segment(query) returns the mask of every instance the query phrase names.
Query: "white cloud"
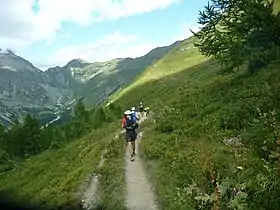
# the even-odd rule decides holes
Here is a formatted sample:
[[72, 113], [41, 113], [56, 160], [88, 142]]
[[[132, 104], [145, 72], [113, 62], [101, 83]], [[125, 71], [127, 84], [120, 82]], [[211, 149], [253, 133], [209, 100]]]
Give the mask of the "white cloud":
[[40, 40], [51, 40], [55, 40], [57, 33], [62, 31], [61, 26], [62, 22], [71, 21], [83, 26], [88, 25], [96, 21], [112, 20], [128, 16], [165, 8], [172, 4], [181, 1], [179, 0], [109, 0], [38, 0], [39, 11], [35, 13], [32, 9], [35, 0], [0, 0], [0, 46], [5, 47], [11, 43], [16, 47], [19, 48]]
[[121, 33], [120, 31], [116, 31], [104, 37], [96, 42], [78, 45], [74, 45], [64, 48], [60, 50], [54, 54], [47, 60], [39, 62], [35, 62], [37, 66], [44, 70], [49, 67], [58, 65], [62, 66], [71, 60], [75, 58], [79, 58], [90, 62], [99, 61], [104, 61], [109, 60], [115, 58], [120, 58], [131, 57], [133, 58], [145, 55], [147, 53], [156, 47], [170, 45], [176, 41], [185, 39], [193, 35], [189, 30], [198, 31], [198, 25], [196, 24], [188, 23], [181, 26], [178, 34], [173, 36], [169, 38], [163, 42], [159, 43], [153, 42], [154, 43], [146, 42], [139, 37], [133, 35]]
[[[46, 40], [48, 45], [59, 39], [68, 37], [72, 34], [67, 34], [62, 28], [62, 23], [71, 21], [82, 26], [86, 26], [99, 21], [109, 21], [133, 15], [166, 8], [172, 4], [181, 2], [181, 0], [38, 0], [39, 9], [36, 13], [32, 10], [35, 0], [0, 0], [0, 48], [10, 48], [18, 52], [23, 48], [37, 41]], [[31, 62], [40, 67], [44, 68], [57, 65], [63, 65], [70, 60], [74, 58], [80, 58], [90, 61], [102, 61], [118, 57], [137, 57], [145, 54], [154, 48], [159, 46], [168, 45], [174, 42], [185, 38], [191, 35], [189, 28], [197, 28], [197, 25], [187, 24], [181, 28], [181, 32], [177, 35], [167, 40], [163, 43], [155, 43], [145, 42], [138, 37], [128, 34], [124, 34], [117, 31], [95, 42], [82, 45], [74, 45], [60, 50], [46, 60], [36, 61], [29, 58]]]
[[73, 45], [62, 49], [57, 52], [50, 57], [47, 61], [43, 61], [44, 65], [40, 65], [41, 62], [35, 62], [35, 64], [43, 69], [45, 69], [51, 66], [61, 65], [62, 66], [71, 60], [75, 58], [79, 58], [88, 61], [92, 62], [97, 61], [104, 61], [116, 58], [132, 57], [133, 58], [144, 55], [145, 54], [157, 46], [156, 44], [152, 43], [141, 43], [139, 37], [127, 34], [124, 34], [118, 31], [111, 34], [104, 37], [96, 42], [78, 45]]

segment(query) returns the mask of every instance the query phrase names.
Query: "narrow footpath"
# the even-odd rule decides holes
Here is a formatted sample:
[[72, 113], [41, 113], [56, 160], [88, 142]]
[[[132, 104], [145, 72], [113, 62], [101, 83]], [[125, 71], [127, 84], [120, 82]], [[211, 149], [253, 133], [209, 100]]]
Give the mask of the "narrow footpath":
[[[126, 203], [128, 210], [158, 210], [158, 205], [157, 207], [155, 196], [153, 192], [152, 187], [149, 182], [143, 165], [143, 160], [139, 156], [139, 145], [142, 138], [143, 132], [140, 132], [136, 141], [136, 156], [133, 162], [130, 161], [130, 155], [127, 148], [126, 157], [125, 155], [126, 169], [125, 173], [126, 179], [126, 186], [127, 190]], [[143, 117], [140, 121], [140, 125], [146, 118], [147, 117]]]
[[[143, 131], [140, 131], [138, 135], [136, 142], [136, 156], [133, 162], [130, 161], [130, 155], [127, 147], [125, 158], [125, 167], [126, 189], [127, 189], [126, 196], [126, 206], [128, 210], [157, 210], [159, 209], [156, 203], [156, 200], [151, 186], [148, 180], [145, 170], [143, 166], [143, 160], [139, 156], [139, 145], [142, 139]], [[98, 206], [98, 202], [100, 201], [98, 190], [99, 183], [98, 182], [98, 174], [93, 174], [89, 178], [82, 200], [83, 208], [89, 210], [94, 209]], [[98, 168], [102, 167], [104, 163], [104, 156], [107, 152], [106, 148], [102, 153], [99, 164], [97, 167]], [[139, 123], [141, 124], [147, 117], [142, 117]], [[116, 135], [111, 141], [119, 138], [119, 135]], [[123, 133], [124, 131], [120, 132]]]

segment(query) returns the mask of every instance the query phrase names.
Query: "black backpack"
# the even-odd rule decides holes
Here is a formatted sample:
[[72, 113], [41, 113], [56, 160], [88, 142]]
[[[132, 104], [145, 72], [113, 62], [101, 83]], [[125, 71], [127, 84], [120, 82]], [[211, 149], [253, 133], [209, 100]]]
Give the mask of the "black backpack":
[[127, 116], [126, 118], [125, 129], [128, 131], [134, 131], [136, 128], [136, 124], [133, 120], [133, 116]]

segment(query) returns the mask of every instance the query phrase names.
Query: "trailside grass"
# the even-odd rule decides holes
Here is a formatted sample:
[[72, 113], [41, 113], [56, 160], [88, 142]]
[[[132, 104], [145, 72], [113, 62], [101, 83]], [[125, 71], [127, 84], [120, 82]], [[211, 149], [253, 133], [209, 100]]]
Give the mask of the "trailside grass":
[[105, 162], [99, 171], [98, 169], [100, 187], [101, 199], [99, 207], [100, 209], [111, 210], [111, 209], [118, 210], [126, 210], [125, 203], [126, 190], [125, 185], [125, 160], [124, 162], [126, 147], [125, 141], [123, 135], [119, 134], [118, 138], [114, 138], [107, 146], [107, 152], [104, 158]]
[[10, 198], [24, 200], [29, 203], [37, 204], [43, 207], [51, 208], [55, 209], [78, 208], [82, 197], [83, 192], [81, 190], [84, 185], [87, 178], [91, 173], [95, 171], [100, 159], [101, 153], [113, 137], [117, 127], [115, 123], [104, 126], [79, 139], [72, 142], [68, 145], [60, 149], [47, 151], [39, 155], [34, 156], [18, 164], [17, 168], [8, 172], [0, 174], [0, 187], [1, 191], [5, 192]]
[[[210, 209], [218, 206], [222, 209], [280, 209], [280, 186], [278, 177], [279, 173], [274, 167], [274, 163], [268, 164], [268, 158], [271, 150], [275, 149], [275, 133], [279, 132], [278, 120], [280, 116], [279, 91], [280, 67], [279, 63], [275, 63], [266, 68], [254, 74], [247, 73], [246, 69], [242, 68], [235, 72], [227, 74], [221, 71], [219, 64], [213, 59], [207, 59], [200, 54], [197, 49], [192, 47], [193, 38], [191, 38], [145, 71], [134, 84], [119, 92], [112, 98], [125, 108], [137, 105], [141, 101], [154, 112], [154, 120], [146, 129], [141, 147], [142, 153], [148, 164], [148, 168], [160, 202], [163, 209]], [[242, 144], [233, 143], [229, 146], [225, 144], [230, 138], [241, 139]], [[270, 123], [276, 120], [275, 124]]]

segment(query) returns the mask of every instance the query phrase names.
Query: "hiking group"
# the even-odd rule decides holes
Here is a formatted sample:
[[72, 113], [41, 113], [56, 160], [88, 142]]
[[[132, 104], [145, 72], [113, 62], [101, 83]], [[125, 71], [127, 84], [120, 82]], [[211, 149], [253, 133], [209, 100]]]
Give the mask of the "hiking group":
[[136, 141], [139, 128], [139, 123], [140, 117], [143, 117], [145, 111], [147, 117], [149, 113], [149, 107], [144, 108], [144, 106], [142, 102], [140, 102], [139, 109], [140, 115], [139, 117], [135, 107], [132, 107], [131, 110], [126, 110], [122, 119], [122, 129], [125, 129], [126, 133], [125, 132], [125, 137], [126, 141], [129, 146], [129, 150], [131, 161], [133, 161], [135, 157], [135, 141]]

